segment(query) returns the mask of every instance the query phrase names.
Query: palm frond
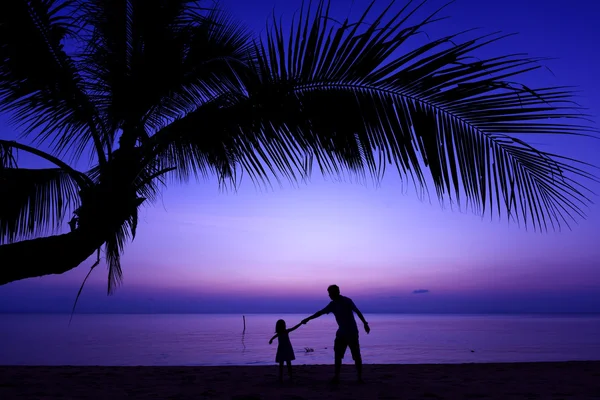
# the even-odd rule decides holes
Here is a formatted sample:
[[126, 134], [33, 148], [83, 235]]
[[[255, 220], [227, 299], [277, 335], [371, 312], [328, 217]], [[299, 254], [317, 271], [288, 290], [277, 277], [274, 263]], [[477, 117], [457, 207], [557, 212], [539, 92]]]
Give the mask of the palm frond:
[[215, 7], [203, 8], [199, 2], [179, 0], [166, 2], [158, 0], [132, 1], [93, 0], [81, 2], [80, 13], [81, 24], [88, 27], [85, 39], [89, 45], [80, 63], [86, 77], [95, 90], [94, 99], [113, 124], [113, 133], [123, 128], [122, 144], [125, 140], [131, 145], [164, 125], [166, 120], [174, 119], [208, 97], [216, 90], [229, 91], [236, 87], [231, 82], [235, 75], [234, 70], [246, 60], [249, 47], [249, 34], [226, 14]]
[[147, 117], [148, 126], [153, 132], [165, 126], [165, 118], [169, 122], [194, 110], [200, 105], [211, 101], [217, 97], [240, 91], [239, 75], [246, 73], [253, 49], [250, 35], [242, 25], [231, 17], [228, 13], [215, 7], [208, 12], [205, 17], [188, 27], [182, 35], [185, 39], [186, 45], [181, 58], [169, 73], [171, 80], [163, 80], [164, 87], [156, 89], [156, 106]]
[[9, 142], [0, 140], [0, 171], [4, 168], [17, 168], [17, 160], [15, 155], [14, 148]]
[[84, 188], [93, 185], [93, 181], [85, 174], [74, 169], [64, 161], [52, 155], [30, 146], [14, 141], [0, 140], [0, 169], [5, 168], [17, 168], [18, 164], [17, 155], [18, 151], [23, 151], [32, 155], [34, 155], [53, 164], [70, 175], [80, 188]]
[[23, 127], [26, 134], [36, 131], [36, 137], [39, 142], [49, 141], [54, 150], [64, 155], [70, 152], [77, 158], [92, 142], [99, 163], [105, 162], [105, 144], [97, 111], [87, 94], [81, 77], [76, 69], [73, 61], [64, 50], [65, 41], [72, 33], [74, 27], [71, 20], [68, 16], [72, 1], [46, 0], [0, 2], [0, 110], [12, 113], [12, 121]]
[[[145, 163], [159, 170], [172, 168], [176, 180], [186, 181], [192, 176], [196, 178], [217, 175], [221, 183], [225, 183], [230, 180], [235, 180], [238, 151], [232, 131], [236, 127], [227, 124], [232, 120], [228, 121], [225, 117], [223, 110], [231, 110], [230, 104], [235, 98], [234, 94], [220, 96], [199, 106], [196, 110], [177, 120], [165, 127], [152, 137], [145, 147]], [[200, 125], [205, 128], [200, 130]]]
[[116, 288], [122, 283], [123, 276], [120, 257], [125, 245], [129, 237], [125, 226], [123, 228], [114, 234], [114, 236], [109, 237], [105, 244], [105, 255], [108, 271], [108, 281], [107, 292], [109, 295], [113, 293]]
[[[130, 193], [136, 194], [140, 198], [153, 202], [156, 201], [161, 192], [161, 187], [167, 186], [163, 176], [172, 172], [177, 168], [173, 167], [163, 167], [164, 163], [156, 159], [144, 164], [140, 160], [140, 170], [130, 183]], [[95, 182], [100, 184], [102, 176], [102, 171], [100, 167], [96, 166], [88, 171], [88, 176]]]
[[[73, 169], [67, 164], [53, 156], [37, 149], [17, 142], [0, 140], [0, 243], [8, 243], [41, 235], [48, 232], [55, 232], [60, 226], [68, 212], [74, 210], [80, 202], [79, 191], [94, 184], [86, 175]], [[18, 167], [18, 151], [23, 151], [37, 156], [54, 164], [59, 168], [37, 169], [26, 169]]]
[[65, 216], [77, 206], [79, 187], [68, 172], [57, 168], [43, 169], [3, 168], [0, 172], [0, 244], [9, 243], [56, 231], [64, 220]]
[[131, 211], [128, 219], [113, 232], [107, 239], [105, 245], [105, 254], [108, 270], [108, 285], [107, 290], [108, 294], [112, 294], [117, 287], [121, 284], [123, 276], [122, 271], [120, 257], [127, 242], [135, 238], [138, 221], [138, 207], [145, 199], [133, 199], [129, 205]]
[[229, 152], [228, 160], [242, 167], [256, 181], [263, 182], [283, 174], [292, 181], [307, 176], [315, 162], [322, 173], [338, 175], [344, 170], [380, 179], [388, 164], [394, 164], [401, 176], [411, 178], [419, 190], [432, 178], [438, 197], [471, 207], [476, 213], [497, 212], [539, 230], [557, 229], [582, 216], [590, 201], [580, 180], [595, 180], [583, 164], [537, 150], [517, 137], [526, 134], [592, 135], [597, 131], [582, 122], [586, 117], [573, 101], [571, 89], [563, 87], [531, 88], [513, 82], [523, 74], [540, 67], [540, 61], [520, 54], [480, 59], [473, 57], [479, 49], [501, 39], [498, 35], [467, 39], [461, 34], [447, 36], [402, 53], [402, 47], [426, 25], [438, 19], [437, 12], [417, 24], [406, 23], [416, 9], [407, 7], [392, 15], [387, 9], [367, 25], [369, 10], [357, 21], [334, 25], [328, 13], [328, 3], [321, 1], [313, 13], [305, 9], [293, 24], [287, 39], [281, 26], [275, 19], [265, 39], [257, 45], [254, 67], [257, 73], [243, 76], [246, 94], [207, 112], [206, 106], [173, 124], [169, 129], [180, 133], [178, 140], [200, 140], [206, 144], [212, 134], [217, 144], [205, 149], [195, 162], [202, 164], [207, 156]]
[[[346, 21], [336, 28], [330, 27], [326, 2], [320, 2], [312, 18], [308, 13], [289, 33], [295, 40], [285, 40], [280, 24], [273, 20], [273, 28], [260, 46], [258, 62], [261, 80], [254, 91], [259, 94], [264, 86], [279, 87], [287, 85], [286, 100], [296, 106], [287, 108], [285, 117], [277, 119], [275, 125], [281, 128], [270, 133], [273, 137], [293, 130], [300, 146], [312, 152], [323, 172], [336, 173], [340, 167], [360, 172], [366, 170], [377, 179], [385, 171], [385, 165], [393, 162], [402, 176], [410, 175], [418, 187], [427, 187], [427, 180], [422, 164], [427, 167], [439, 198], [448, 196], [460, 203], [460, 196], [466, 197], [466, 203], [478, 214], [496, 210], [500, 216], [503, 208], [507, 216], [539, 230], [556, 229], [583, 216], [589, 200], [579, 179], [596, 179], [580, 163], [578, 166], [536, 149], [515, 136], [546, 133], [588, 135], [598, 131], [582, 123], [569, 123], [569, 120], [583, 120], [586, 117], [572, 100], [572, 94], [566, 87], [531, 88], [511, 82], [524, 73], [540, 67], [540, 61], [519, 54], [478, 60], [472, 57], [478, 49], [502, 38], [496, 35], [461, 41], [462, 35], [451, 35], [398, 55], [398, 50], [425, 25], [437, 18], [437, 11], [417, 25], [405, 26], [406, 18], [414, 10], [404, 9], [384, 22], [387, 10], [361, 31], [368, 14], [367, 11], [355, 25]], [[265, 136], [260, 145], [267, 147], [282, 141]], [[292, 118], [299, 123], [291, 125], [289, 121], [289, 110], [298, 110]], [[269, 153], [275, 155], [281, 151], [274, 147]]]

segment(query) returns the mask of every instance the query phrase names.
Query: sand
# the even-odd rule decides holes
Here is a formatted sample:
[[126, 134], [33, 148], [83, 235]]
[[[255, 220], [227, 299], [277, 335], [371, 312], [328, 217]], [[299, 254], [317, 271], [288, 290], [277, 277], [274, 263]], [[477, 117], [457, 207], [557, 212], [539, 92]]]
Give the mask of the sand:
[[69, 367], [0, 366], [0, 399], [158, 399], [284, 399], [288, 400], [351, 399], [584, 399], [600, 399], [600, 361], [590, 362], [409, 365], [365, 365], [364, 372], [365, 384], [355, 383], [354, 366], [344, 364], [341, 383], [336, 386], [329, 383], [333, 367], [329, 365], [295, 366], [295, 382], [276, 383], [277, 366], [209, 367]]

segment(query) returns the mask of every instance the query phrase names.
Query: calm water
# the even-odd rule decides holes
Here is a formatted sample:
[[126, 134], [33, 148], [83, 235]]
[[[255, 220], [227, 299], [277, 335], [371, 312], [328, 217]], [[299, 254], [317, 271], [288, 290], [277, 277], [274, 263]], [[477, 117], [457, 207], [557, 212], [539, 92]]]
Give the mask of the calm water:
[[[290, 326], [300, 321], [306, 315], [247, 315], [246, 333], [242, 336], [242, 316], [236, 315], [75, 315], [72, 324], [68, 326], [69, 315], [0, 315], [0, 364], [41, 365], [250, 365], [273, 364], [277, 344], [268, 345], [277, 318], [283, 317]], [[360, 334], [364, 361], [368, 363], [445, 363], [535, 361], [600, 360], [600, 316], [479, 316], [367, 315], [372, 331], [370, 335]], [[290, 335], [295, 350], [297, 364], [331, 364], [333, 360], [332, 344], [336, 328], [334, 317], [324, 316], [300, 328]], [[305, 352], [304, 347], [314, 348], [314, 352]], [[344, 362], [352, 362], [348, 354]]]

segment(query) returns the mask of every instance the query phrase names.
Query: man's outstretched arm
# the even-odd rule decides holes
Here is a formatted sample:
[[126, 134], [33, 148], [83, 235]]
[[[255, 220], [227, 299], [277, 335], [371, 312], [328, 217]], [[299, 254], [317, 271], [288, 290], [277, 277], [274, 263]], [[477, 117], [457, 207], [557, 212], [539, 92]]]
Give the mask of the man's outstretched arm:
[[313, 319], [315, 319], [323, 315], [328, 313], [328, 307], [325, 307], [325, 308], [315, 313], [309, 317], [306, 318], [300, 323], [304, 324]]

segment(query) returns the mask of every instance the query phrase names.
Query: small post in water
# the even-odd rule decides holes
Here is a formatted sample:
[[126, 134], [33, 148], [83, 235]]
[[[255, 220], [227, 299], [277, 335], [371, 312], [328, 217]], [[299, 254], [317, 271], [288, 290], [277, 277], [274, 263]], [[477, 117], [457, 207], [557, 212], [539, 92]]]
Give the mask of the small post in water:
[[246, 324], [245, 315], [243, 315], [243, 333], [245, 333], [246, 328]]

